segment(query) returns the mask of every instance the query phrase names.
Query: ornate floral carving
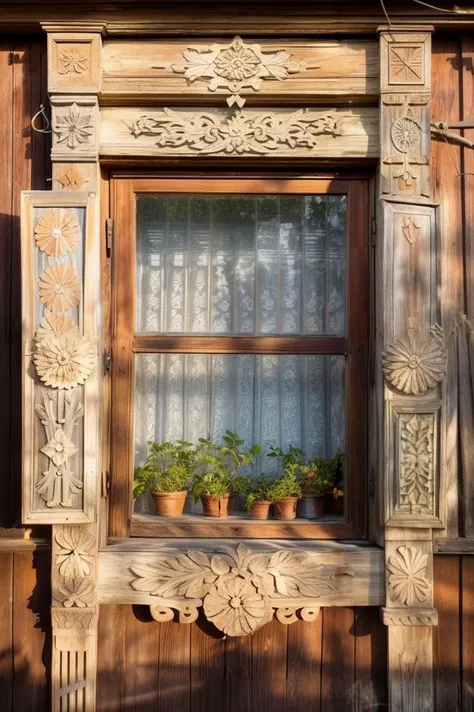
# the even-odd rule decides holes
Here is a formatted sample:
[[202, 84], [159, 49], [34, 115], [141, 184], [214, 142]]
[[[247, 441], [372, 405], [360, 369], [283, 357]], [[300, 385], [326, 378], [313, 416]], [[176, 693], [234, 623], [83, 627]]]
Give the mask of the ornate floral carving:
[[421, 229], [421, 225], [419, 225], [414, 217], [408, 216], [404, 216], [402, 223], [402, 232], [404, 236], [410, 245], [414, 244], [418, 236]]
[[52, 608], [51, 613], [53, 628], [58, 628], [69, 629], [78, 628], [89, 629], [94, 627], [97, 621], [97, 614], [95, 610], [81, 610], [58, 608]]
[[407, 339], [393, 341], [387, 348], [382, 357], [383, 368], [386, 379], [392, 386], [408, 395], [416, 395], [424, 393], [442, 381], [447, 369], [447, 353], [444, 347], [443, 338], [443, 329], [436, 324], [430, 329], [431, 337], [425, 341], [420, 341], [418, 334], [413, 328], [408, 330]]
[[63, 173], [57, 181], [61, 185], [64, 190], [81, 190], [86, 182], [88, 182], [73, 166]]
[[70, 337], [78, 334], [78, 328], [76, 324], [67, 313], [49, 313], [47, 312], [45, 317], [41, 321], [35, 335], [35, 340], [38, 341], [44, 338], [54, 336], [58, 337], [63, 336]]
[[134, 589], [167, 599], [178, 597], [177, 603], [188, 598], [195, 599], [194, 605], [203, 605], [204, 613], [221, 631], [231, 636], [248, 635], [271, 618], [274, 608], [285, 608], [281, 600], [287, 598], [290, 607], [292, 598], [299, 598], [297, 609], [302, 607], [301, 598], [308, 598], [308, 611], [313, 611], [312, 601], [327, 592], [337, 590], [343, 578], [352, 577], [354, 573], [345, 569], [336, 568], [331, 570], [316, 562], [308, 553], [289, 550], [279, 550], [273, 553], [255, 553], [241, 543], [236, 549], [224, 549], [222, 553], [210, 554], [190, 550], [178, 556], [160, 557], [154, 565], [137, 565], [132, 567], [132, 572], [138, 577], [130, 583]]
[[434, 421], [433, 416], [424, 416], [415, 414], [411, 417], [401, 417], [400, 426], [400, 509], [409, 511], [413, 513], [432, 513], [433, 507], [433, 451]]
[[62, 312], [66, 310], [75, 308], [79, 303], [81, 295], [81, 284], [80, 279], [75, 269], [63, 263], [57, 263], [48, 267], [41, 275], [38, 288], [38, 292], [41, 302], [50, 310], [56, 312]]
[[56, 531], [55, 538], [57, 544], [59, 548], [56, 556], [55, 565], [58, 569], [59, 575], [69, 580], [83, 579], [91, 575], [94, 560], [93, 548], [95, 544], [95, 538], [85, 526], [75, 526], [63, 526]]
[[81, 579], [63, 579], [57, 586], [57, 599], [64, 607], [69, 608], [74, 607], [81, 608], [85, 608], [91, 605], [95, 602], [95, 587], [93, 582], [87, 578]]
[[390, 79], [390, 83], [401, 84], [422, 84], [423, 56], [423, 48], [419, 45], [413, 45], [397, 46], [395, 43], [390, 49], [389, 65]]
[[135, 139], [143, 135], [159, 137], [156, 146], [177, 148], [186, 145], [202, 154], [222, 153], [227, 154], [267, 154], [281, 146], [313, 148], [317, 145], [317, 137], [324, 134], [334, 136], [340, 135], [337, 121], [331, 115], [321, 116], [303, 109], [290, 114], [276, 114], [271, 112], [256, 114], [245, 114], [239, 111], [231, 115], [215, 115], [207, 113], [190, 114], [165, 108], [166, 118], [155, 118], [144, 115], [129, 128]]
[[426, 575], [426, 571], [428, 564], [428, 556], [415, 547], [407, 546], [401, 546], [397, 548], [395, 555], [389, 557], [387, 564], [389, 594], [392, 600], [399, 601], [402, 605], [411, 606], [422, 603], [426, 600], [431, 588], [431, 586]]
[[68, 114], [57, 116], [55, 125], [53, 129], [57, 143], [65, 143], [69, 149], [73, 149], [78, 145], [86, 143], [93, 134], [94, 130], [93, 114], [82, 114], [80, 109], [75, 102], [69, 108]]
[[69, 210], [59, 208], [45, 211], [45, 213], [39, 217], [34, 227], [34, 231], [36, 244], [43, 252], [52, 257], [61, 257], [68, 253], [73, 252], [78, 246], [80, 234], [80, 230], [78, 222], [74, 213]]
[[421, 129], [419, 124], [415, 119], [411, 109], [407, 108], [406, 113], [402, 116], [394, 121], [391, 128], [391, 135], [392, 141], [396, 149], [405, 154], [416, 150], [419, 144], [421, 136]]
[[84, 49], [82, 46], [74, 47], [69, 46], [67, 49], [58, 47], [57, 61], [58, 71], [59, 74], [64, 75], [71, 73], [82, 74], [88, 69], [88, 56], [84, 53]]
[[55, 388], [68, 390], [84, 383], [93, 371], [95, 363], [95, 350], [92, 344], [80, 335], [42, 337], [37, 343], [33, 358], [38, 376], [46, 385]]
[[37, 404], [35, 409], [45, 429], [47, 440], [47, 444], [41, 449], [50, 459], [49, 466], [36, 486], [36, 491], [46, 502], [48, 507], [72, 507], [71, 495], [79, 493], [83, 485], [70, 469], [70, 459], [77, 451], [71, 440], [75, 423], [83, 416], [83, 406], [79, 403], [76, 393], [65, 394], [63, 412], [58, 413], [58, 395], [50, 393], [45, 394], [41, 403]]
[[284, 49], [275, 51], [265, 50], [258, 44], [247, 44], [239, 37], [235, 37], [230, 44], [212, 44], [205, 47], [189, 47], [182, 53], [187, 64], [179, 65], [171, 65], [172, 70], [177, 73], [183, 74], [189, 83], [199, 80], [207, 80], [208, 90], [214, 92], [221, 87], [231, 94], [227, 98], [227, 104], [231, 107], [234, 103], [241, 108], [245, 103], [245, 99], [239, 95], [245, 89], [259, 91], [263, 80], [268, 79], [281, 81], [287, 79], [289, 75], [297, 73], [306, 69], [306, 64], [292, 59], [292, 55]]

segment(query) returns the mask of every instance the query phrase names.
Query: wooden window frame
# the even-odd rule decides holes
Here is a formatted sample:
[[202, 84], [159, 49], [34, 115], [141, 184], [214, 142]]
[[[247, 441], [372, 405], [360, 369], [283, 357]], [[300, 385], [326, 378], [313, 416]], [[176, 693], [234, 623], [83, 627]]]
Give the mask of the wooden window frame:
[[[111, 180], [111, 209], [115, 227], [112, 261], [112, 335], [111, 437], [110, 449], [111, 484], [109, 502], [109, 536], [122, 538], [127, 536], [292, 539], [336, 539], [365, 538], [367, 533], [368, 390], [368, 369], [370, 337], [370, 257], [369, 180], [358, 177], [337, 178], [249, 177], [218, 175], [183, 177], [133, 177], [119, 174]], [[193, 515], [170, 519], [134, 514], [131, 487], [133, 478], [134, 388], [134, 354], [150, 352], [215, 353], [249, 353], [340, 354], [346, 356], [346, 435], [347, 475], [344, 519], [323, 522], [309, 521], [285, 522], [273, 520], [259, 522], [243, 519], [210, 519]], [[168, 334], [135, 335], [135, 317], [136, 193], [196, 194], [347, 194], [346, 311], [346, 335], [342, 337], [319, 336], [301, 337], [267, 336], [172, 335]]]

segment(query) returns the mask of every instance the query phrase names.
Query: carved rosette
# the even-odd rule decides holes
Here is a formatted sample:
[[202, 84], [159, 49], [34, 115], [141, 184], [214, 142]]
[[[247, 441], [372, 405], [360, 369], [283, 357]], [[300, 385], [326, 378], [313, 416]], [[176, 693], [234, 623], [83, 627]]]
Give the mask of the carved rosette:
[[136, 138], [143, 136], [157, 136], [156, 146], [176, 148], [187, 146], [203, 155], [212, 154], [237, 155], [252, 154], [263, 155], [271, 153], [283, 145], [293, 148], [306, 148], [310, 150], [318, 145], [318, 136], [327, 135], [335, 137], [341, 135], [339, 123], [332, 115], [321, 116], [304, 109], [291, 113], [279, 114], [271, 112], [246, 114], [239, 111], [228, 115], [216, 115], [208, 113], [191, 114], [164, 108], [165, 118], [155, 118], [143, 115], [129, 127], [131, 134]]
[[425, 603], [431, 591], [431, 584], [427, 577], [428, 555], [423, 554], [421, 550], [413, 546], [399, 546], [394, 555], [389, 557], [387, 564], [388, 578], [388, 592], [391, 599], [408, 607]]
[[383, 368], [386, 380], [396, 389], [408, 395], [417, 395], [422, 394], [433, 388], [442, 381], [447, 369], [447, 354], [443, 341], [443, 329], [437, 324], [431, 328], [431, 336], [425, 341], [421, 341], [416, 331], [410, 329], [406, 339], [398, 339], [389, 344], [382, 356]]
[[258, 92], [262, 86], [262, 81], [267, 79], [281, 81], [286, 80], [288, 76], [306, 70], [306, 64], [292, 59], [292, 55], [284, 49], [275, 51], [265, 50], [258, 44], [248, 44], [239, 37], [235, 37], [230, 44], [213, 44], [203, 47], [188, 47], [182, 54], [187, 63], [171, 65], [171, 69], [176, 73], [183, 74], [189, 84], [198, 81], [205, 81], [209, 91], [214, 92], [221, 88], [229, 95], [226, 100], [229, 106], [236, 104], [241, 109], [246, 100], [240, 95], [242, 91], [248, 90]]
[[53, 129], [56, 139], [56, 143], [60, 144], [64, 143], [69, 149], [74, 149], [79, 145], [89, 143], [94, 133], [94, 117], [92, 113], [83, 113], [77, 104], [73, 103], [68, 109], [67, 113], [57, 116]]
[[202, 606], [204, 614], [220, 631], [229, 636], [242, 636], [250, 634], [269, 621], [276, 610], [278, 619], [286, 623], [295, 622], [299, 610], [304, 620], [314, 620], [319, 612], [317, 601], [322, 595], [340, 590], [351, 585], [355, 573], [350, 570], [318, 564], [307, 552], [296, 552], [292, 550], [279, 550], [272, 553], [255, 553], [242, 543], [235, 549], [225, 549], [219, 553], [211, 554], [190, 550], [180, 555], [161, 557], [152, 565], [147, 564], [132, 566], [131, 571], [137, 577], [130, 582], [134, 589], [166, 600], [165, 605], [152, 606], [153, 617], [158, 620], [171, 620], [173, 607], [179, 611], [180, 622], [189, 622], [197, 617], [197, 609]]

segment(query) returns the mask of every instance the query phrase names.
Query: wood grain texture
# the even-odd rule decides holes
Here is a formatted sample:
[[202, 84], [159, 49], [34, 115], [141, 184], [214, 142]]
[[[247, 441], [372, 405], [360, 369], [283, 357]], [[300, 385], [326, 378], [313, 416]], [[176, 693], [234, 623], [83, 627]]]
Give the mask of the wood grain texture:
[[434, 655], [436, 712], [448, 709], [453, 712], [460, 712], [461, 679], [460, 674], [461, 667], [460, 652], [460, 610], [461, 606], [460, 569], [460, 557], [454, 556], [434, 556], [434, 606], [438, 610], [439, 620], [438, 626], [434, 628]]
[[356, 710], [363, 709], [383, 709], [387, 704], [388, 697], [387, 682], [387, 628], [383, 625], [380, 615], [380, 611], [374, 608], [355, 608], [354, 632], [355, 640], [355, 686], [354, 705]]
[[336, 712], [344, 712], [354, 707], [354, 685], [355, 641], [353, 628], [354, 624], [354, 609], [346, 608], [330, 608], [322, 610], [323, 624], [322, 666], [321, 699], [321, 709]]
[[4, 595], [0, 599], [0, 698], [5, 706], [6, 712], [10, 712], [12, 704], [13, 678], [14, 674], [13, 657], [13, 618], [12, 613], [13, 591], [13, 563], [14, 555], [10, 553], [2, 553], [0, 556], [0, 575]]
[[321, 612], [315, 622], [298, 621], [288, 627], [287, 664], [287, 712], [321, 712], [321, 659], [323, 624], [323, 616]]
[[474, 708], [474, 561], [473, 557], [464, 556], [459, 558], [461, 563], [462, 601], [461, 634], [462, 696], [461, 700], [463, 712], [471, 712]]
[[198, 623], [190, 626], [190, 673], [191, 685], [190, 708], [191, 712], [219, 712], [219, 708], [225, 699], [226, 669], [226, 655], [221, 653], [225, 641], [212, 628], [200, 619]]
[[99, 638], [97, 672], [97, 712], [121, 712], [125, 709], [126, 691], [126, 635], [129, 624], [129, 617], [131, 613], [131, 607], [124, 605], [110, 605], [100, 607], [98, 634]]
[[[274, 712], [274, 710], [284, 708], [287, 697], [287, 640], [289, 627], [274, 620], [256, 631], [252, 638], [252, 711], [267, 712]], [[263, 678], [267, 681], [265, 685], [261, 685]]]

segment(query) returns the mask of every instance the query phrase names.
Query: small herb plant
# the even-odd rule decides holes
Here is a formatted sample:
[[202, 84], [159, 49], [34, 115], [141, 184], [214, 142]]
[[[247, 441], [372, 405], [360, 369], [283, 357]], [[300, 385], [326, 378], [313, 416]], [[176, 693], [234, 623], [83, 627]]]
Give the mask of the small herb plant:
[[148, 442], [148, 456], [146, 462], [141, 466], [136, 468], [133, 486], [133, 497], [137, 498], [146, 491], [157, 493], [166, 493], [184, 491], [189, 483], [194, 464], [195, 450], [192, 443], [180, 440], [175, 443], [167, 442]]
[[226, 430], [221, 442], [217, 443], [210, 438], [200, 438], [196, 451], [196, 465], [192, 491], [196, 502], [201, 495], [205, 494], [220, 498], [227, 494], [246, 494], [251, 486], [251, 478], [240, 473], [243, 467], [251, 464], [256, 456], [261, 452], [261, 445], [255, 444], [248, 450], [240, 450], [245, 441], [230, 430]]
[[271, 496], [271, 488], [275, 482], [264, 473], [262, 473], [253, 481], [249, 490], [245, 503], [245, 509], [250, 510], [253, 503], [258, 502], [272, 501]]
[[273, 502], [277, 502], [287, 497], [293, 497], [302, 498], [302, 490], [297, 473], [300, 467], [299, 463], [289, 463], [286, 467], [284, 472], [281, 477], [274, 481], [269, 489], [270, 498]]
[[290, 445], [286, 453], [281, 448], [273, 446], [270, 447], [267, 457], [277, 459], [281, 459], [283, 471], [284, 469], [285, 471], [288, 465], [298, 465], [300, 468], [304, 466], [306, 455], [304, 451], [294, 446]]

